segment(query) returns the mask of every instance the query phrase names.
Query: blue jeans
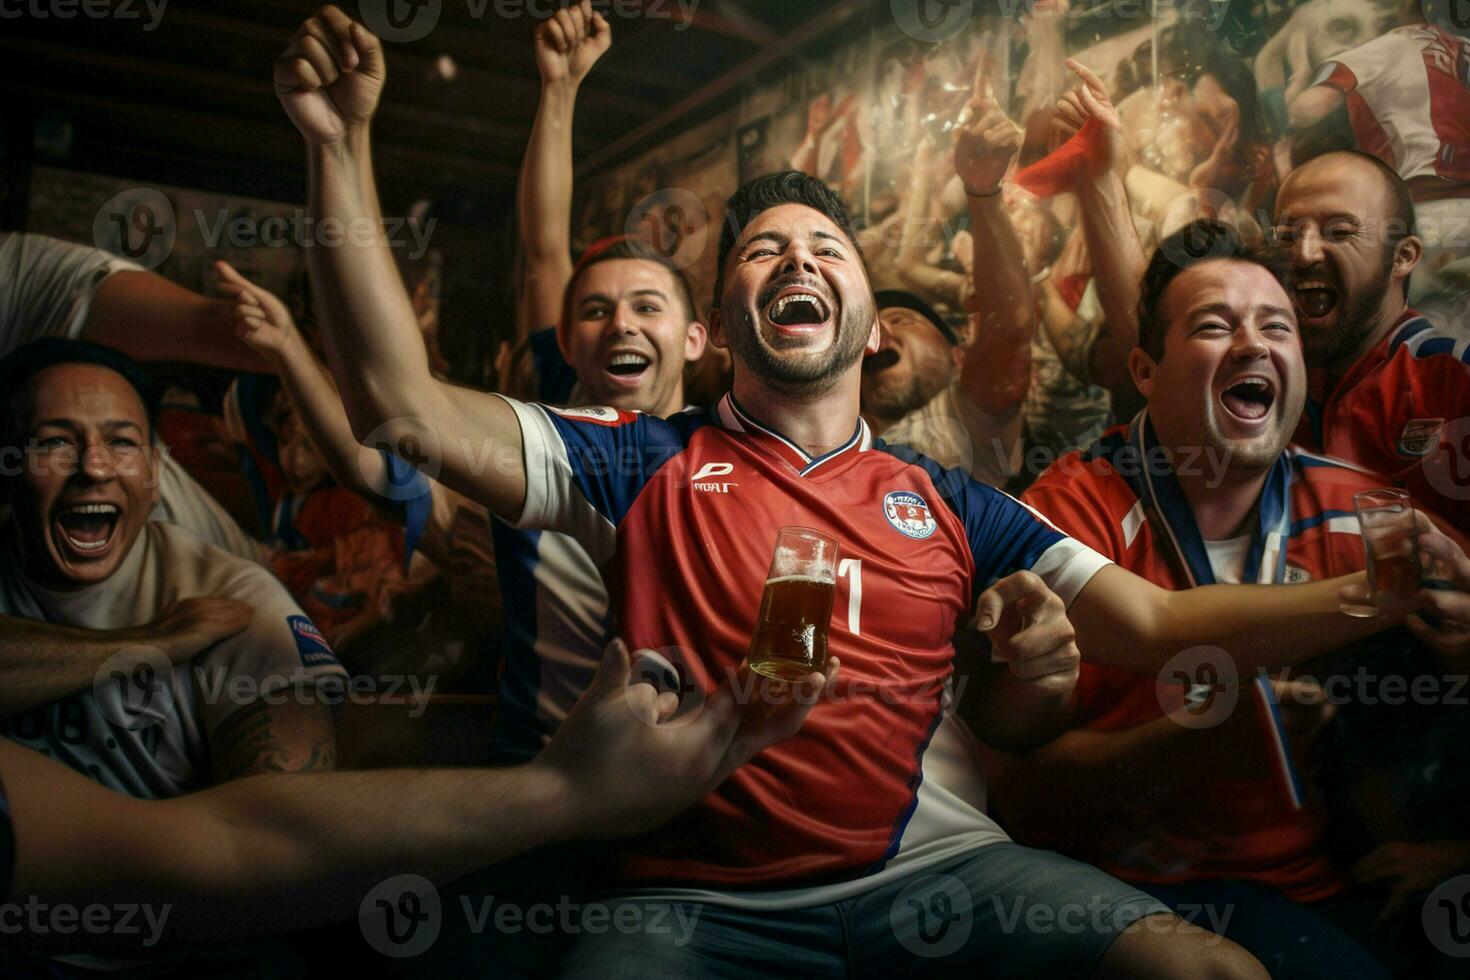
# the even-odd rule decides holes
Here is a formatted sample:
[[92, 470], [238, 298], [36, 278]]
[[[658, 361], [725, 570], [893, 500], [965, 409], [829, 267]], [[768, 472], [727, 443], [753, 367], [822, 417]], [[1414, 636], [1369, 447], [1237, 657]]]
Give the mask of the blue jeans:
[[1226, 880], [1175, 885], [1139, 885], [1197, 926], [1218, 932], [1252, 953], [1277, 980], [1386, 978], [1390, 975], [1367, 949], [1309, 905], [1295, 902], [1268, 888], [1248, 882]]
[[1005, 842], [985, 846], [844, 901], [798, 909], [758, 911], [705, 902], [670, 902], [629, 896], [605, 899], [613, 926], [597, 933], [583, 933], [563, 964], [563, 977], [615, 980], [670, 976], [765, 978], [773, 975], [831, 977], [984, 976], [988, 979], [1089, 976], [1117, 935], [1141, 917], [1169, 912], [1160, 902], [1092, 867], [1052, 853]]

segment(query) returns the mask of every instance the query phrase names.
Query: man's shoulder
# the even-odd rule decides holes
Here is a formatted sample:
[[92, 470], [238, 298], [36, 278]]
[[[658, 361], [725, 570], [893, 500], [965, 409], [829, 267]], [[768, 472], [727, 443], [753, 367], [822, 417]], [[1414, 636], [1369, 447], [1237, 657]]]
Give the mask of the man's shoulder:
[[1386, 356], [1392, 362], [1411, 364], [1417, 362], [1456, 363], [1462, 368], [1470, 368], [1470, 327], [1462, 323], [1442, 323], [1410, 310], [1404, 320], [1394, 329], [1387, 342]]
[[184, 526], [166, 521], [149, 521], [145, 532], [152, 536], [160, 572], [174, 591], [183, 596], [220, 596], [255, 603], [267, 600], [296, 605], [284, 584], [261, 565], [237, 556], [201, 538]]

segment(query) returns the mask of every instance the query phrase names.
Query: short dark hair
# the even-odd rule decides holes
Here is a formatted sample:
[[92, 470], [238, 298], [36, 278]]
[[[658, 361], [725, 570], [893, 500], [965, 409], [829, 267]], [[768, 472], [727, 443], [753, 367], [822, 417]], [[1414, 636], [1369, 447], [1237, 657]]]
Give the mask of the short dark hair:
[[713, 302], [718, 306], [727, 258], [742, 231], [752, 220], [765, 211], [786, 204], [797, 204], [809, 207], [826, 216], [843, 232], [861, 259], [861, 252], [848, 210], [838, 194], [816, 177], [798, 171], [788, 170], [758, 177], [741, 186], [727, 201], [719, 245]]
[[0, 360], [0, 390], [7, 393], [4, 417], [0, 419], [0, 445], [17, 446], [24, 442], [26, 429], [30, 423], [27, 413], [25, 390], [27, 382], [42, 371], [53, 366], [76, 363], [98, 365], [121, 375], [137, 393], [145, 411], [150, 437], [153, 433], [159, 398], [157, 389], [137, 362], [117, 350], [87, 341], [59, 338], [45, 338], [18, 348]]
[[602, 262], [618, 259], [629, 259], [650, 262], [663, 267], [675, 282], [678, 296], [690, 321], [698, 319], [698, 314], [689, 282], [677, 264], [646, 241], [635, 236], [619, 235], [599, 240], [588, 246], [577, 261], [564, 289], [561, 326], [564, 328], [572, 322], [572, 308], [577, 284], [587, 269]]
[[1141, 282], [1138, 316], [1139, 328], [1139, 346], [1156, 362], [1162, 359], [1169, 324], [1163, 310], [1165, 293], [1174, 279], [1185, 270], [1210, 261], [1227, 260], [1251, 263], [1261, 266], [1280, 284], [1290, 297], [1295, 286], [1290, 258], [1278, 248], [1248, 245], [1234, 226], [1214, 219], [1198, 219], [1187, 224], [1163, 240], [1150, 261]]

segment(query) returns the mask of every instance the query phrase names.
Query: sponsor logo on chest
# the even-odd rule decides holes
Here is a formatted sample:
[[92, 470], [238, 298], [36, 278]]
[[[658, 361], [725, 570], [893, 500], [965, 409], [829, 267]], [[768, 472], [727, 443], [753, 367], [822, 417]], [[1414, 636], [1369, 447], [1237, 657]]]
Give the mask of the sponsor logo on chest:
[[739, 485], [738, 483], [719, 479], [733, 473], [734, 465], [727, 462], [706, 462], [699, 467], [690, 479], [691, 486], [697, 492], [726, 494]]
[[926, 502], [920, 495], [911, 491], [901, 490], [887, 493], [883, 501], [884, 515], [892, 526], [902, 534], [915, 539], [925, 539], [932, 535], [937, 527], [937, 523]]

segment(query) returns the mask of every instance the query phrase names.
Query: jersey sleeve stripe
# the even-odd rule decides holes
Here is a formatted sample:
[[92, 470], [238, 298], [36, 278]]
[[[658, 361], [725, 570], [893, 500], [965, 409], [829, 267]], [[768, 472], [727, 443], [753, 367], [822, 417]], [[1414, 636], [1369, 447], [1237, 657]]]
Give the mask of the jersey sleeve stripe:
[[1047, 586], [1061, 598], [1064, 604], [1069, 607], [1093, 576], [1104, 567], [1114, 563], [1099, 553], [1072, 539], [1064, 537], [1046, 549], [1031, 567], [1031, 571], [1043, 579]]
[[615, 547], [615, 527], [609, 519], [602, 515], [582, 491], [575, 477], [564, 441], [544, 408], [500, 396], [513, 408], [521, 427], [526, 494], [522, 513], [512, 526], [522, 529], [554, 530], [569, 534], [581, 543], [596, 563], [608, 560]]

